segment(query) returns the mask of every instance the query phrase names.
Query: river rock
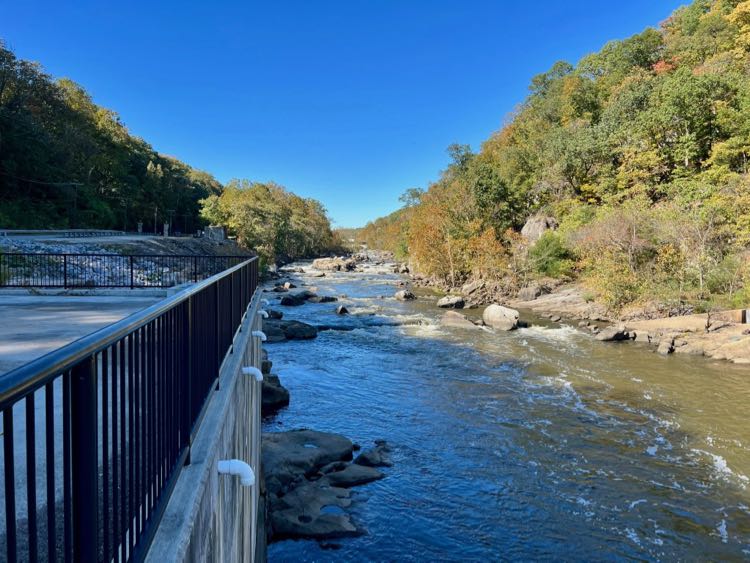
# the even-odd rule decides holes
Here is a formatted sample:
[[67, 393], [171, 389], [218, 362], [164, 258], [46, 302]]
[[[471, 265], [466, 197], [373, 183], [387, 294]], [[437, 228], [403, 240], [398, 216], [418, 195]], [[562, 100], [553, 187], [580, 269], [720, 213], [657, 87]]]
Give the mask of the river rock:
[[665, 337], [661, 339], [661, 340], [657, 348], [657, 353], [662, 355], [666, 355], [671, 354], [674, 350], [674, 339], [670, 337]]
[[284, 283], [283, 286], [286, 290], [292, 289], [298, 287], [291, 282], [288, 281]]
[[270, 522], [274, 540], [289, 538], [328, 539], [356, 535], [361, 533], [344, 509], [351, 505], [350, 493], [347, 489], [334, 487], [324, 482], [302, 484], [281, 497], [273, 497], [272, 501]]
[[333, 258], [322, 258], [314, 260], [312, 264], [312, 267], [319, 270], [334, 271], [350, 271], [356, 269], [356, 260], [349, 258], [335, 257]]
[[345, 315], [349, 314], [349, 311], [345, 306], [341, 305], [339, 306], [338, 306], [336, 310], [336, 314], [341, 315]]
[[455, 311], [448, 311], [440, 318], [441, 325], [450, 327], [472, 329], [478, 328], [476, 324], [470, 320], [464, 315]]
[[295, 479], [315, 474], [322, 467], [332, 462], [352, 459], [353, 443], [342, 435], [305, 429], [274, 433], [264, 433], [262, 439], [262, 458], [267, 490], [274, 494], [282, 493]]
[[347, 488], [368, 483], [383, 478], [384, 474], [373, 467], [356, 464], [351, 464], [341, 471], [335, 471], [327, 474], [320, 480], [334, 487], [343, 487]]
[[280, 303], [283, 306], [300, 306], [304, 304], [305, 300], [297, 297], [293, 295], [286, 295], [281, 298]]
[[265, 376], [262, 385], [262, 415], [267, 416], [275, 413], [282, 408], [288, 406], [290, 401], [290, 396], [288, 391], [280, 382], [278, 376], [269, 374]]
[[398, 300], [404, 301], [416, 299], [416, 295], [408, 289], [406, 290], [402, 290], [395, 293], [394, 297]]
[[542, 294], [541, 288], [537, 285], [530, 285], [519, 290], [518, 295], [518, 299], [522, 301], [533, 301]]
[[278, 323], [268, 322], [268, 320], [264, 320], [263, 325], [263, 331], [266, 336], [266, 344], [282, 342], [288, 340], [284, 332], [281, 328]]
[[597, 334], [595, 338], [600, 341], [618, 341], [630, 339], [630, 334], [624, 325], [613, 325], [604, 328]]
[[297, 321], [282, 321], [281, 327], [287, 339], [292, 340], [303, 340], [312, 339], [317, 336], [317, 329], [311, 325]]
[[271, 319], [275, 319], [279, 320], [283, 318], [283, 313], [279, 311], [271, 309], [267, 309], [268, 317]]
[[486, 325], [498, 330], [509, 331], [518, 327], [519, 312], [513, 309], [497, 304], [491, 304], [483, 311], [483, 320]]
[[461, 309], [465, 306], [465, 301], [463, 297], [459, 296], [446, 296], [438, 300], [437, 306], [441, 308], [446, 308]]
[[261, 360], [261, 370], [262, 374], [266, 375], [270, 374], [272, 367], [273, 363], [270, 359], [265, 358]]

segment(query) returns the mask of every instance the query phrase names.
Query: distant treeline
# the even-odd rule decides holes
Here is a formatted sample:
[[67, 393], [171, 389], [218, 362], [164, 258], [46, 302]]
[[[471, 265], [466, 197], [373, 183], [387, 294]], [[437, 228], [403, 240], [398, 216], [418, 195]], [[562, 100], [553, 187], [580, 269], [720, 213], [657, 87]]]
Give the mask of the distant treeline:
[[67, 79], [54, 80], [36, 63], [20, 60], [0, 42], [0, 228], [104, 228], [134, 231], [141, 222], [146, 232], [161, 232], [163, 223], [171, 223], [174, 231], [193, 232], [206, 223], [225, 224], [247, 248], [256, 249], [269, 262], [315, 255], [337, 248], [325, 210], [318, 201], [301, 198], [274, 184], [258, 184], [243, 180], [233, 180], [226, 188], [210, 174], [197, 170], [178, 160], [158, 153], [146, 141], [131, 135], [116, 113], [95, 104], [82, 87]]
[[[619, 310], [630, 303], [654, 300], [704, 302], [715, 300], [742, 305], [750, 304], [750, 173], [750, 0], [697, 0], [678, 10], [657, 29], [649, 29], [626, 40], [609, 42], [603, 49], [582, 59], [576, 66], [561, 61], [531, 81], [530, 93], [501, 130], [490, 137], [476, 154], [461, 144], [450, 147], [452, 162], [435, 184], [405, 193], [403, 209], [367, 225], [358, 235], [372, 246], [392, 250], [409, 259], [422, 272], [455, 287], [470, 278], [500, 279], [517, 288], [545, 277], [583, 280], [594, 297]], [[520, 236], [520, 228], [534, 214], [553, 218], [560, 228], [546, 233], [536, 245]]]

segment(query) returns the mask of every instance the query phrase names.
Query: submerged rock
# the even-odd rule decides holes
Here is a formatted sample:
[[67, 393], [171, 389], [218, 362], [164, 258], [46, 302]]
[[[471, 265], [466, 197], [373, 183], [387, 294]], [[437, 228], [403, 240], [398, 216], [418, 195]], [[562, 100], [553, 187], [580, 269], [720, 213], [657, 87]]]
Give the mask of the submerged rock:
[[271, 309], [267, 309], [267, 311], [269, 319], [275, 319], [279, 320], [283, 318], [283, 313], [279, 311]]
[[483, 311], [483, 320], [486, 325], [498, 330], [509, 331], [518, 327], [519, 312], [513, 309], [496, 304], [491, 304]]
[[313, 296], [307, 300], [313, 303], [327, 303], [339, 301], [337, 300], [339, 299], [333, 296]]
[[364, 450], [354, 459], [354, 464], [372, 467], [391, 467], [393, 463], [390, 457], [391, 448], [387, 444], [385, 441], [379, 441], [375, 447]]
[[281, 298], [280, 303], [283, 306], [300, 306], [304, 304], [305, 300], [297, 297], [293, 295], [286, 295]]

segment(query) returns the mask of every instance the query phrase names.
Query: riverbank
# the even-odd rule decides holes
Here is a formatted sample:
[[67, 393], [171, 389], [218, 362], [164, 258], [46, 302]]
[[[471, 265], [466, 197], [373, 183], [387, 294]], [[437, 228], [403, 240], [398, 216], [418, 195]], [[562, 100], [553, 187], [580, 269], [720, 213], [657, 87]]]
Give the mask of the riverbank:
[[[523, 288], [515, 295], [497, 282], [473, 282], [465, 284], [459, 292], [448, 292], [447, 295], [461, 296], [465, 301], [467, 307], [481, 307], [495, 303], [522, 310], [529, 310], [544, 317], [573, 324], [583, 330], [590, 332], [596, 337], [605, 326], [614, 326], [618, 328], [613, 338], [598, 338], [604, 341], [634, 341], [650, 345], [653, 351], [666, 355], [673, 353], [703, 356], [717, 360], [725, 360], [739, 364], [750, 364], [750, 325], [737, 321], [742, 318], [740, 311], [729, 311], [698, 314], [672, 315], [672, 311], [655, 307], [630, 308], [620, 317], [612, 316], [604, 307], [588, 298], [586, 290], [578, 284], [562, 284], [553, 280]], [[410, 275], [411, 283], [415, 286], [445, 292], [446, 288], [418, 275]], [[397, 266], [398, 271], [404, 270], [404, 266]]]

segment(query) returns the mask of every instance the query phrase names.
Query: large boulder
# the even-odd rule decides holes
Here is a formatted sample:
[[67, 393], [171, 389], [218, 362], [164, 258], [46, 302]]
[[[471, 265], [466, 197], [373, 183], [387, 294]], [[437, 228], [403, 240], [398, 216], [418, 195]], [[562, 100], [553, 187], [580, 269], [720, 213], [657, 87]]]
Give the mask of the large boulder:
[[356, 269], [356, 260], [349, 258], [336, 257], [332, 258], [320, 258], [313, 261], [312, 267], [319, 270], [332, 271], [350, 271]]
[[443, 308], [461, 309], [465, 306], [465, 301], [463, 297], [459, 296], [446, 296], [438, 300], [437, 305], [438, 307]]
[[416, 299], [416, 295], [412, 292], [409, 289], [399, 291], [394, 294], [395, 299], [403, 301], [412, 300]]
[[497, 304], [491, 304], [483, 311], [483, 320], [486, 325], [498, 330], [502, 330], [507, 331], [512, 330], [518, 327], [519, 312], [513, 309]]
[[337, 297], [325, 295], [326, 296], [316, 296], [311, 297], [307, 300], [312, 303], [329, 303], [338, 301]]
[[522, 228], [521, 233], [531, 244], [539, 240], [545, 231], [552, 229], [553, 230], [557, 228], [558, 224], [556, 220], [552, 217], [540, 215], [536, 215], [529, 218]]

